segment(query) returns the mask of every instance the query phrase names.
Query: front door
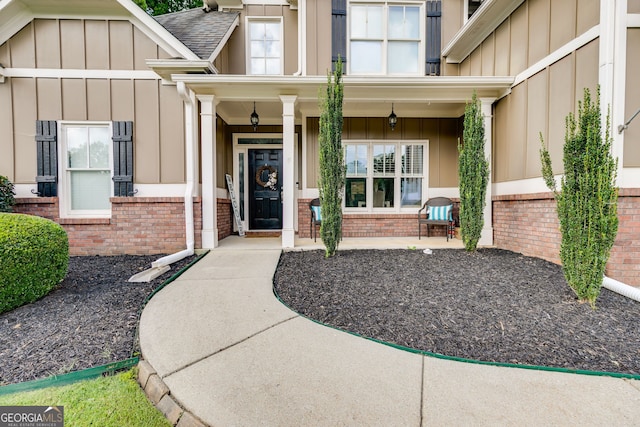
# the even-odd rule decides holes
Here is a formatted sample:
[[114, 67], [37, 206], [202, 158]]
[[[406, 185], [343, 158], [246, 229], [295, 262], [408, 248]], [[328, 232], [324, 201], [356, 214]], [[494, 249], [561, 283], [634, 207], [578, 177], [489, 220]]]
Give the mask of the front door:
[[281, 198], [282, 160], [282, 149], [252, 149], [248, 151], [249, 163], [248, 178], [250, 228], [254, 230], [265, 230], [282, 229], [282, 202]]

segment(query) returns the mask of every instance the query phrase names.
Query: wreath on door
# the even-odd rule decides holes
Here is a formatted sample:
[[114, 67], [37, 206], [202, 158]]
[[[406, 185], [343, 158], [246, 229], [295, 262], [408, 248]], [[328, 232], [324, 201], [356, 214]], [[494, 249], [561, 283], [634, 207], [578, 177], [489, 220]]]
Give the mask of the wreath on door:
[[[274, 167], [269, 165], [265, 165], [258, 168], [256, 172], [255, 179], [256, 183], [262, 187], [271, 189], [273, 191], [277, 190], [277, 171]], [[268, 171], [268, 178], [266, 182], [262, 180], [263, 174], [264, 171]]]

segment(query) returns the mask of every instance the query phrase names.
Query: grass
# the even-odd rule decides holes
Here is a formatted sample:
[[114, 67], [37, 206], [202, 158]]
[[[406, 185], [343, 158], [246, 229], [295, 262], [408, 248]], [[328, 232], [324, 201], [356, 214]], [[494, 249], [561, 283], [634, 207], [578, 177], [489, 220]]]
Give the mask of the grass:
[[136, 381], [137, 369], [133, 369], [113, 376], [103, 377], [93, 380], [88, 380], [60, 387], [51, 387], [32, 391], [0, 396], [0, 406], [64, 406], [65, 426], [125, 426], [166, 427], [171, 425], [146, 397]]

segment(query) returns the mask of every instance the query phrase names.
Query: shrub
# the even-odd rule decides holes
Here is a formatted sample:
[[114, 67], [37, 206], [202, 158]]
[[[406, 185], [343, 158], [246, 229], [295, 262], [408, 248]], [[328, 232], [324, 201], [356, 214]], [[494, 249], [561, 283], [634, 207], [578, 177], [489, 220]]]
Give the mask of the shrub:
[[606, 266], [618, 230], [617, 205], [617, 188], [615, 184], [617, 173], [617, 160], [611, 155], [611, 143], [609, 114], [606, 119], [606, 129], [602, 135], [599, 89], [594, 103], [592, 102], [589, 90], [585, 88], [583, 101], [579, 102], [579, 110], [577, 120], [571, 112], [566, 119], [565, 143], [563, 149], [564, 159], [564, 175], [561, 182], [561, 191], [557, 191], [549, 153], [542, 140], [541, 156], [543, 177], [548, 187], [554, 192], [560, 225], [561, 239], [560, 257], [565, 278], [580, 300], [588, 302], [594, 309], [596, 300], [600, 292]]
[[475, 251], [483, 229], [484, 223], [483, 211], [484, 211], [489, 172], [489, 165], [484, 153], [485, 144], [484, 121], [481, 110], [480, 102], [474, 92], [471, 103], [467, 104], [465, 108], [463, 138], [463, 143], [458, 145], [459, 155], [459, 177], [460, 207], [459, 218], [463, 243], [467, 251]]
[[0, 176], [0, 212], [12, 212], [12, 207], [15, 203], [14, 195], [15, 195], [13, 182], [12, 184], [8, 178], [4, 176]]
[[322, 240], [325, 246], [325, 253], [326, 257], [334, 256], [341, 238], [342, 222], [342, 196], [345, 180], [345, 167], [343, 157], [342, 138], [343, 116], [342, 112], [343, 96], [342, 69], [342, 61], [339, 57], [333, 76], [329, 73], [326, 95], [322, 98], [319, 135], [320, 145], [319, 161], [320, 165], [320, 194], [322, 218], [320, 231]]
[[0, 313], [5, 312], [36, 300], [49, 293], [66, 276], [69, 257], [68, 239], [65, 230], [59, 225], [47, 219], [29, 215], [6, 213], [0, 213]]

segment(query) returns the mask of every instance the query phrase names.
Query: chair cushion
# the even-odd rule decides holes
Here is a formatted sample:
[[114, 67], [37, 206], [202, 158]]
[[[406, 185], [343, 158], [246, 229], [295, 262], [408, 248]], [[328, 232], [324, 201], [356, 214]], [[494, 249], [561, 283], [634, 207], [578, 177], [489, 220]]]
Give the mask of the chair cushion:
[[311, 206], [311, 208], [313, 211], [315, 218], [316, 221], [320, 221], [322, 220], [321, 215], [321, 206]]
[[429, 206], [428, 211], [428, 219], [431, 220], [449, 221], [452, 219], [451, 214], [452, 209], [452, 205], [445, 206]]

